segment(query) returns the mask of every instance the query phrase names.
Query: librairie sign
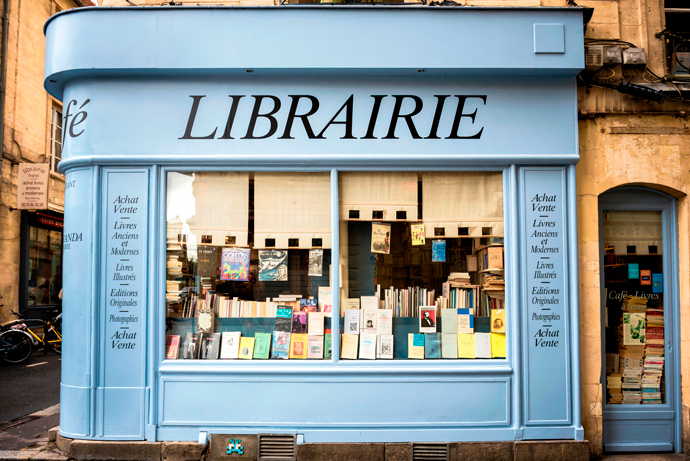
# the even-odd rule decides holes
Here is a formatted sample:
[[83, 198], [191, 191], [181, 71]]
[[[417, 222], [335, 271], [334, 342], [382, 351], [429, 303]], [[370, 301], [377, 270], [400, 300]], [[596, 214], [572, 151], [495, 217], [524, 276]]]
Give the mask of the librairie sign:
[[18, 185], [17, 200], [17, 209], [24, 210], [37, 210], [48, 209], [48, 196], [49, 168], [49, 164], [20, 163], [19, 166]]

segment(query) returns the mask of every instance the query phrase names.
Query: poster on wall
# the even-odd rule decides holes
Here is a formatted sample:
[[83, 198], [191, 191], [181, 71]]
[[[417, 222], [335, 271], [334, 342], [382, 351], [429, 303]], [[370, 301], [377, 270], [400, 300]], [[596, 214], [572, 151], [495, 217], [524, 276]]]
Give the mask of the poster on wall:
[[288, 273], [287, 258], [288, 252], [284, 250], [259, 250], [259, 281], [288, 281]]
[[424, 224], [411, 224], [411, 229], [412, 245], [425, 245], [425, 231]]
[[432, 262], [446, 262], [446, 240], [432, 240]]
[[238, 248], [223, 248], [221, 260], [221, 280], [240, 281], [247, 281], [248, 279], [250, 254], [250, 249]]
[[390, 254], [390, 239], [391, 225], [382, 223], [372, 223], [372, 234], [371, 253]]
[[218, 265], [217, 263], [218, 255], [218, 247], [201, 245], [197, 247], [197, 276], [208, 277], [216, 277]]
[[319, 249], [315, 250], [309, 250], [308, 273], [309, 276], [322, 276], [323, 262], [323, 250]]

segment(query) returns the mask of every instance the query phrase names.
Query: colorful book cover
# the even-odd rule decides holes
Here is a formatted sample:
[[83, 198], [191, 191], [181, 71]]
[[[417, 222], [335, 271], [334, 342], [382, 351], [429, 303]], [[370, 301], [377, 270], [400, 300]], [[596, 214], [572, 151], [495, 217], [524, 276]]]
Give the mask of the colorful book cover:
[[324, 358], [327, 359], [331, 359], [332, 355], [332, 335], [330, 334], [325, 334], [324, 337]]
[[240, 346], [239, 359], [251, 360], [253, 358], [253, 354], [255, 345], [255, 337], [241, 337]]
[[330, 287], [324, 286], [319, 286], [318, 291], [318, 305], [319, 311], [325, 313], [330, 318], [332, 311], [332, 291]]
[[291, 333], [295, 333], [302, 334], [307, 332], [307, 312], [301, 311], [296, 311], [298, 312], [293, 312]]
[[383, 223], [372, 223], [372, 228], [371, 253], [390, 254], [390, 241], [391, 225]]
[[432, 240], [432, 262], [446, 262], [446, 240]]
[[424, 334], [408, 333], [408, 359], [424, 359], [425, 350], [424, 346], [425, 342]]
[[491, 333], [505, 333], [506, 329], [505, 310], [501, 309], [491, 309]]
[[646, 341], [646, 332], [645, 313], [629, 312], [623, 312], [623, 333], [624, 345], [644, 345]]
[[292, 332], [292, 308], [282, 305], [277, 308], [276, 313], [276, 321], [275, 331], [284, 332]]
[[376, 359], [393, 359], [394, 334], [379, 334], [377, 340], [377, 346]]
[[268, 359], [270, 350], [271, 340], [271, 333], [255, 333], [255, 337], [253, 357], [255, 359]]
[[457, 311], [457, 334], [470, 334], [474, 333], [474, 312], [473, 308], [458, 308]]
[[464, 358], [475, 359], [475, 334], [459, 333], [457, 334], [458, 346], [457, 352], [458, 354], [458, 358]]
[[309, 250], [308, 269], [308, 276], [322, 276], [323, 264], [323, 250], [321, 249]]
[[439, 333], [425, 333], [425, 359], [441, 359], [441, 341]]
[[491, 351], [491, 358], [506, 358], [506, 338], [505, 334], [497, 333], [490, 333]]
[[250, 249], [240, 248], [223, 248], [221, 260], [221, 280], [236, 281], [248, 281], [250, 258]]
[[217, 360], [220, 348], [220, 343], [221, 337], [220, 333], [205, 333], [202, 337], [200, 353], [199, 358], [206, 360]]
[[652, 275], [652, 292], [655, 293], [663, 293], [663, 275], [660, 273], [655, 273], [653, 274]]
[[259, 264], [259, 281], [288, 281], [288, 271], [287, 260], [288, 252], [284, 250], [258, 250]]
[[424, 224], [411, 224], [411, 237], [413, 246], [420, 245], [425, 245], [425, 228]]
[[314, 335], [308, 334], [308, 346], [307, 359], [323, 359], [324, 351], [324, 335]]
[[288, 359], [290, 350], [290, 340], [291, 332], [275, 331], [273, 335], [272, 353], [271, 357], [275, 359]]
[[456, 333], [441, 333], [441, 346], [442, 358], [447, 359], [458, 359], [457, 346], [458, 346], [457, 335]]
[[436, 306], [420, 306], [419, 310], [420, 314], [419, 321], [420, 321], [419, 328], [420, 333], [434, 333], [437, 331], [436, 322]]
[[635, 263], [629, 263], [628, 266], [628, 278], [631, 279], [639, 279], [639, 264]]
[[308, 335], [304, 333], [292, 333], [290, 340], [290, 348], [289, 359], [306, 359], [308, 351]]
[[176, 359], [179, 357], [180, 341], [180, 335], [166, 335], [166, 346], [165, 351], [166, 349], [165, 359]]
[[308, 298], [304, 299], [304, 298], [299, 300], [300, 309], [301, 311], [310, 312], [318, 312], [318, 304], [316, 299], [312, 298]]
[[651, 270], [641, 270], [639, 271], [640, 279], [640, 284], [643, 285], [652, 285], [652, 282], [651, 275], [652, 277]]

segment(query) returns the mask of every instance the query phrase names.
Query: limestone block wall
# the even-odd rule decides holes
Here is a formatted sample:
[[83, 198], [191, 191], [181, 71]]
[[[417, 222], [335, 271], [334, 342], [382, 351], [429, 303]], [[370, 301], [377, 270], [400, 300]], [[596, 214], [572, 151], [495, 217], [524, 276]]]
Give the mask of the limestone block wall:
[[679, 233], [681, 350], [679, 356], [681, 362], [684, 452], [690, 452], [690, 422], [687, 416], [690, 412], [690, 212], [687, 196], [690, 178], [690, 120], [687, 116], [657, 115], [612, 114], [581, 120], [579, 126], [581, 160], [577, 167], [579, 253], [581, 354], [582, 358], [582, 410], [585, 438], [589, 441], [593, 455], [602, 455], [602, 405], [606, 392], [601, 383], [601, 335], [600, 264], [598, 199], [601, 194], [613, 188], [625, 185], [642, 185], [668, 193], [678, 199]]

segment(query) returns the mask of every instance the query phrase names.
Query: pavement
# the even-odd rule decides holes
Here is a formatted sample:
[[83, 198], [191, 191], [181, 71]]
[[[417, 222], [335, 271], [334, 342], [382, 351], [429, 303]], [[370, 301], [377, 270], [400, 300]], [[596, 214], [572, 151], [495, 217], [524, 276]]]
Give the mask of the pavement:
[[29, 459], [37, 461], [52, 460], [66, 461], [70, 458], [59, 450], [55, 443], [59, 421], [59, 403], [40, 411], [25, 415], [10, 421], [0, 423], [0, 461], [11, 460], [25, 460]]

